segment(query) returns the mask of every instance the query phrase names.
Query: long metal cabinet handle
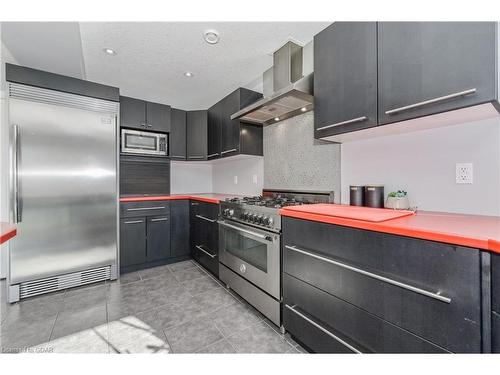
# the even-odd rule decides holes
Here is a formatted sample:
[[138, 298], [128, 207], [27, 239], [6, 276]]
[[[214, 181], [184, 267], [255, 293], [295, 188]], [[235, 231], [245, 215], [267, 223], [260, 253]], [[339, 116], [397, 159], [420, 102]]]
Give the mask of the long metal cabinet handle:
[[156, 207], [152, 207], [134, 208], [127, 208], [127, 211], [137, 211], [148, 210], [152, 210], [165, 209], [165, 207], [163, 206], [158, 206]]
[[149, 220], [152, 222], [167, 221], [168, 221], [168, 218], [154, 218]]
[[323, 327], [295, 309], [296, 306], [291, 306], [285, 303], [285, 307], [308, 322], [326, 334], [332, 338], [352, 351], [358, 354], [362, 354], [362, 352], [357, 349], [340, 338], [332, 333], [330, 331]]
[[186, 158], [186, 156], [176, 155], [170, 155], [170, 158]]
[[19, 208], [19, 125], [13, 125], [13, 149], [12, 156], [13, 154], [12, 167], [12, 180], [13, 202], [13, 222], [17, 223], [21, 222], [22, 217]]
[[298, 248], [294, 246], [285, 245], [285, 248], [335, 265], [364, 275], [387, 283], [395, 286], [412, 291], [419, 294], [427, 296], [446, 303], [451, 303], [451, 298], [441, 295], [439, 292], [437, 293], [429, 291], [407, 284], [382, 276], [363, 270], [359, 268], [348, 265], [344, 263], [340, 262], [318, 255], [309, 252]]
[[237, 148], [232, 148], [234, 149], [226, 150], [221, 152], [221, 155], [224, 154], [232, 152], [237, 151]]
[[212, 258], [215, 258], [216, 256], [216, 254], [212, 254], [208, 252], [201, 247], [201, 245], [196, 245], [195, 247], [199, 250], [206, 254]]
[[212, 223], [214, 223], [218, 220], [208, 218], [204, 216], [198, 214], [194, 215], [198, 218], [208, 221]]
[[369, 119], [367, 118], [369, 117], [363, 116], [361, 117], [360, 117], [344, 121], [335, 123], [330, 125], [325, 126], [315, 129], [318, 131], [324, 130], [333, 127], [348, 124], [365, 121]]
[[188, 159], [203, 159], [206, 157], [204, 156], [188, 156]]
[[472, 88], [467, 90], [439, 97], [424, 101], [409, 105], [401, 107], [386, 111], [385, 112], [386, 115], [390, 115], [420, 107], [427, 105], [436, 103], [450, 99], [452, 99], [467, 95], [474, 94], [477, 90], [476, 88]]
[[248, 230], [229, 224], [223, 221], [218, 221], [219, 224], [239, 231], [268, 241], [272, 241], [268, 236]]
[[219, 155], [219, 153], [214, 153], [206, 156], [208, 157], [208, 158]]
[[126, 221], [123, 223], [128, 224], [134, 224], [143, 223], [143, 220], [135, 220], [133, 221]]

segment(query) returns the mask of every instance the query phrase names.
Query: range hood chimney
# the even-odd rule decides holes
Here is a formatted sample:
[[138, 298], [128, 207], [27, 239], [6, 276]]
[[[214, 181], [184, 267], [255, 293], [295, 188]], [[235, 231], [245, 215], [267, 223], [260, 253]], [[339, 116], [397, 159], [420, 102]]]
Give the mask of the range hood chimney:
[[[267, 95], [271, 90], [271, 94], [233, 114], [230, 119], [238, 119], [244, 122], [263, 125], [269, 125], [304, 113], [313, 109], [313, 72], [303, 77], [303, 51], [302, 47], [290, 41], [273, 54], [273, 67], [266, 71], [263, 76], [264, 88], [264, 95]], [[268, 89], [272, 82], [272, 90]]]

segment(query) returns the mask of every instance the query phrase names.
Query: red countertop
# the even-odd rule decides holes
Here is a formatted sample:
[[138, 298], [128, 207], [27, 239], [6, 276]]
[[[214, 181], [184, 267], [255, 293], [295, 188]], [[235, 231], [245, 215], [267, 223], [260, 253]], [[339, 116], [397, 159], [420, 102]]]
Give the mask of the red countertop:
[[200, 193], [198, 194], [177, 194], [154, 196], [128, 196], [120, 198], [120, 202], [131, 202], [148, 201], [171, 200], [181, 200], [188, 199], [217, 204], [221, 201], [223, 201], [228, 198], [240, 197], [236, 195], [227, 194], [211, 193]]
[[9, 223], [1, 222], [0, 223], [0, 244], [2, 244], [12, 238], [17, 234], [17, 230], [15, 225]]
[[[475, 215], [458, 214], [424, 211], [420, 211], [412, 215], [377, 222], [343, 217], [335, 216], [339, 206], [344, 210], [356, 209], [358, 208], [344, 205], [330, 205], [318, 204], [287, 207], [280, 210], [280, 214], [284, 216], [369, 230], [447, 243], [480, 249], [500, 253], [500, 217]], [[330, 206], [332, 210], [329, 211], [325, 206]]]

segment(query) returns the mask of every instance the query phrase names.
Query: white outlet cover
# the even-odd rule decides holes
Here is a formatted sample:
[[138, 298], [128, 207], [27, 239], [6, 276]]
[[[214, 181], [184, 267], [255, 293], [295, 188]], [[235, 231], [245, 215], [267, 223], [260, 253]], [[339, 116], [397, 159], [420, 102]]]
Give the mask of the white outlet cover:
[[234, 176], [234, 180], [233, 178], [234, 184], [238, 184], [238, 176], [236, 176], [238, 175]]
[[258, 178], [257, 174], [255, 174], [252, 176], [252, 180], [254, 184], [257, 184], [258, 182]]
[[472, 184], [473, 182], [473, 163], [456, 163], [456, 183], [459, 184]]

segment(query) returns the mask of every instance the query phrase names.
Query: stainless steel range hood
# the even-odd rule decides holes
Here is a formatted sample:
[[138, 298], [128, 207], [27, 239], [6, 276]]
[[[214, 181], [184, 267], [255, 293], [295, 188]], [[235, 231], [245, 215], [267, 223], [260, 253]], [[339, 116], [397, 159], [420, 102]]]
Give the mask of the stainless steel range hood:
[[304, 113], [313, 109], [313, 72], [303, 77], [303, 52], [302, 47], [292, 42], [288, 42], [273, 54], [274, 66], [264, 73], [264, 93], [266, 96], [266, 88], [272, 84], [272, 94], [233, 114], [230, 119], [238, 119], [244, 122], [256, 124], [267, 125], [275, 123], [295, 116]]

